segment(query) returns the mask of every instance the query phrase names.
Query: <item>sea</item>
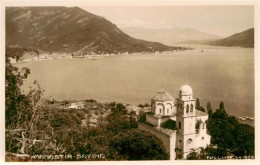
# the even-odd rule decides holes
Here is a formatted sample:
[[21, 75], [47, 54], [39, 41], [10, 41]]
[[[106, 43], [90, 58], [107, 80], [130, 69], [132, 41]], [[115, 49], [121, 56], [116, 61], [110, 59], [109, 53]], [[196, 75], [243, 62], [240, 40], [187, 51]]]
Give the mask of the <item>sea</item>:
[[[228, 114], [235, 116], [243, 116], [254, 117], [254, 48], [226, 47], [198, 45], [180, 45], [183, 46], [189, 46], [196, 49], [192, 50], [157, 53], [139, 53], [106, 57], [95, 60], [85, 59], [70, 59], [66, 58], [62, 59], [47, 60], [23, 62], [13, 64], [20, 68], [27, 67], [32, 71], [23, 86], [24, 92], [28, 91], [29, 87], [33, 87], [33, 81], [36, 80], [45, 91], [45, 97], [60, 100], [73, 100], [94, 99], [101, 103], [110, 102], [114, 101], [129, 104], [137, 105], [146, 103], [150, 104], [152, 98], [158, 90], [163, 89], [169, 92], [173, 97], [177, 98], [180, 87], [186, 83], [193, 88], [193, 98], [199, 98], [201, 104], [205, 109], [207, 102], [210, 102], [213, 110], [218, 109], [220, 101], [223, 101]], [[248, 123], [252, 125], [253, 121]]]

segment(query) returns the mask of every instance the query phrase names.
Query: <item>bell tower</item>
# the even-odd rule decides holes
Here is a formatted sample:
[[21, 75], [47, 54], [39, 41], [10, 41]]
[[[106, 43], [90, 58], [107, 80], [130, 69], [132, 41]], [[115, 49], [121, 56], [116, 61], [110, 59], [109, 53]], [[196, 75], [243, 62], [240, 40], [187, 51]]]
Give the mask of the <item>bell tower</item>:
[[195, 127], [196, 120], [195, 111], [195, 99], [193, 99], [193, 95], [192, 88], [188, 85], [186, 84], [182, 86], [181, 87], [179, 91], [179, 97], [176, 101], [177, 106], [176, 121], [176, 125], [178, 129], [177, 135], [176, 146], [177, 147], [181, 150], [181, 154], [183, 154], [183, 158], [187, 158], [186, 157], [189, 152], [191, 148], [194, 148], [195, 134], [196, 134]]

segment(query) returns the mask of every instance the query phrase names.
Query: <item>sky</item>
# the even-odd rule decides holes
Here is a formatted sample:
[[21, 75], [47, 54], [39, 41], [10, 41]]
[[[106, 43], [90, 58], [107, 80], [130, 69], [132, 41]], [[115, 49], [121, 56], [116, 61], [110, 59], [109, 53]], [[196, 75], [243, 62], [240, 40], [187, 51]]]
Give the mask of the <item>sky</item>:
[[104, 17], [115, 24], [120, 28], [131, 27], [158, 28], [172, 28], [176, 27], [185, 28], [190, 28], [213, 34], [220, 35], [218, 36], [226, 37], [235, 33], [243, 31], [250, 28], [254, 28], [254, 7], [249, 5], [231, 6], [218, 6], [213, 6], [104, 6], [100, 6], [80, 7], [91, 13]]

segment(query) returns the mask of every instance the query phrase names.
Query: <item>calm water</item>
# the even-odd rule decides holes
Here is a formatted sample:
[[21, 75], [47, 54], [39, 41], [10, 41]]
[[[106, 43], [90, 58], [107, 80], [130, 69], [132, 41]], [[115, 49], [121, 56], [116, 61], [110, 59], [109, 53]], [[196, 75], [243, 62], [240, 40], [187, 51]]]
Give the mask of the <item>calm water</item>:
[[[199, 49], [189, 51], [177, 52], [169, 54], [136, 54], [125, 56], [121, 56], [107, 57], [96, 60], [78, 59], [62, 59], [43, 61], [26, 62], [15, 64], [20, 67], [25, 66], [31, 69], [31, 74], [28, 80], [25, 84], [27, 88], [33, 79], [37, 80], [46, 91], [46, 95], [52, 95], [56, 100], [75, 99], [82, 99], [93, 98], [101, 102], [105, 102], [114, 101], [133, 104], [150, 103], [150, 98], [162, 87], [169, 92], [175, 97], [177, 97], [180, 86], [186, 82], [193, 88], [194, 97], [200, 99], [202, 106], [206, 107], [206, 103], [210, 101], [214, 109], [217, 108], [222, 99], [225, 104], [226, 110], [229, 114], [237, 116], [247, 116], [254, 117], [254, 58], [253, 49], [249, 48], [233, 48], [206, 46], [194, 46]], [[204, 51], [201, 52], [202, 47]]]

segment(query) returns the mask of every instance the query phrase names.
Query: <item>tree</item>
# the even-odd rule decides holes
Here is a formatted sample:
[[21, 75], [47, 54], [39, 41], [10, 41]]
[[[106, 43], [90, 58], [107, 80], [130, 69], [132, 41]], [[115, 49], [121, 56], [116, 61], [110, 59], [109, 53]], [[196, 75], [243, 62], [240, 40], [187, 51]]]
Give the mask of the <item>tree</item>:
[[203, 112], [205, 112], [205, 109], [200, 105], [200, 101], [197, 97], [196, 100], [196, 104], [195, 108], [198, 110], [199, 110]]
[[[209, 117], [207, 127], [209, 132], [211, 136], [211, 143], [217, 145], [218, 150], [227, 150], [227, 149], [236, 156], [254, 156], [254, 127], [250, 126], [246, 124], [240, 124], [237, 119], [233, 116], [229, 116], [226, 112], [224, 106], [224, 102], [220, 102], [220, 109], [218, 109], [210, 116]], [[219, 154], [226, 153], [223, 151], [219, 151]]]
[[200, 107], [200, 101], [197, 97], [196, 100], [196, 104], [195, 108], [198, 109], [200, 109], [201, 105]]
[[215, 147], [211, 145], [209, 147], [208, 145], [205, 149], [206, 154], [207, 152], [208, 159], [225, 159], [227, 155], [227, 149], [222, 147]]
[[94, 112], [96, 116], [100, 114], [99, 113], [97, 110]]
[[138, 107], [142, 108], [146, 107], [144, 105], [140, 104], [139, 103]]
[[193, 148], [189, 151], [191, 152], [187, 155], [187, 160], [199, 160], [200, 159], [200, 155], [199, 151]]
[[210, 117], [211, 113], [212, 115], [212, 110], [210, 102], [208, 102], [207, 105], [207, 111]]
[[237, 143], [238, 144], [234, 150], [235, 157], [236, 156], [254, 156], [255, 143], [254, 142], [255, 137], [254, 134], [254, 128], [246, 124], [237, 124], [234, 129], [234, 136]]
[[224, 104], [223, 100], [222, 102], [221, 100], [219, 107], [219, 108], [221, 111], [225, 111]]
[[187, 156], [187, 160], [198, 160], [215, 159], [225, 159], [227, 155], [227, 150], [224, 148], [220, 148], [216, 147], [209, 145], [211, 146], [208, 146], [204, 149], [203, 147], [197, 148], [196, 149], [192, 148], [190, 153]]
[[43, 117], [43, 111], [41, 111], [46, 100], [42, 97], [43, 95], [43, 91], [40, 87], [38, 83], [34, 80], [34, 88], [30, 87], [30, 91], [25, 95], [21, 90], [22, 84], [23, 86], [23, 81], [27, 78], [31, 71], [27, 68], [22, 68], [21, 70], [11, 65], [9, 60], [7, 58], [5, 72], [6, 70], [5, 81], [5, 94], [6, 98], [5, 102], [6, 136], [6, 151], [14, 153], [18, 152], [24, 154], [28, 154], [32, 153], [33, 141], [38, 135], [38, 130], [41, 130], [38, 127], [39, 123]]
[[169, 159], [169, 155], [166, 152], [162, 144], [162, 142], [153, 135], [144, 131], [138, 130], [139, 129], [135, 129], [133, 130], [129, 130], [125, 132], [121, 132], [117, 135], [114, 138], [110, 143], [110, 147], [115, 149], [118, 153], [120, 155], [122, 155], [123, 159], [130, 160], [164, 160]]

